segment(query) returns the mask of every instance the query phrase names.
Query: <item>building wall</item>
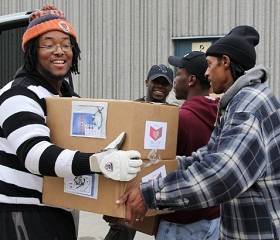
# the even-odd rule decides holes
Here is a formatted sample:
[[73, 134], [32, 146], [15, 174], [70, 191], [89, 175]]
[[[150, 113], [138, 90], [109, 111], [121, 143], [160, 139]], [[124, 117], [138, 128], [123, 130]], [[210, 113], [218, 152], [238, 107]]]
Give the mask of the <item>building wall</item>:
[[259, 32], [261, 37], [260, 43], [257, 48], [257, 62], [263, 64], [270, 69], [271, 74], [269, 83], [276, 94], [280, 95], [279, 67], [280, 19], [279, 13], [280, 7], [280, 1], [276, 0], [154, 0], [59, 0], [53, 1], [35, 0], [0, 0], [0, 15], [39, 8], [45, 3], [53, 3], [63, 10], [70, 21], [76, 28], [82, 53], [82, 59], [80, 65], [80, 75], [75, 78], [75, 87], [82, 97], [132, 99], [137, 98], [143, 95], [145, 91], [144, 80], [151, 64], [162, 63], [167, 64], [167, 56], [174, 54], [174, 48], [172, 38], [187, 37], [224, 35], [234, 26], [244, 24], [255, 26]]

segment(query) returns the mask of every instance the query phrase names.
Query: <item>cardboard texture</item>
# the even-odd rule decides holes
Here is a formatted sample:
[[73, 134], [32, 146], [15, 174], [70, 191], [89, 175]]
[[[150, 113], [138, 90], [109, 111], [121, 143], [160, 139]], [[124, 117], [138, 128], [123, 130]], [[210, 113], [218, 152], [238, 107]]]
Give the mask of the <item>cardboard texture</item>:
[[144, 222], [137, 222], [131, 227], [136, 230], [144, 233], [150, 235], [156, 235], [156, 234], [158, 230], [159, 223], [159, 219], [158, 216], [152, 216], [148, 217], [145, 217], [143, 221]]
[[125, 223], [125, 219], [117, 219], [119, 218], [110, 219], [106, 218], [110, 221], [107, 222], [111, 222], [120, 224], [140, 232], [150, 235], [156, 235], [158, 230], [159, 222], [159, 217], [157, 216], [148, 216], [150, 217], [145, 217], [143, 221], [136, 222], [132, 225], [128, 225]]
[[[51, 141], [60, 147], [87, 152], [95, 152], [101, 150], [113, 140], [123, 131], [128, 133], [122, 149], [126, 150], [131, 149], [140, 151], [142, 159], [147, 159], [150, 150], [144, 148], [144, 137], [146, 121], [166, 122], [166, 135], [165, 150], [159, 151], [161, 161], [148, 167], [143, 167], [140, 173], [132, 182], [123, 182], [113, 181], [99, 174], [97, 199], [72, 194], [64, 192], [64, 179], [55, 177], [44, 177], [43, 194], [43, 201], [45, 204], [67, 208], [73, 208], [86, 211], [93, 212], [115, 217], [125, 218], [125, 207], [117, 205], [115, 202], [128, 188], [134, 185], [139, 185], [142, 177], [153, 171], [163, 165], [165, 165], [167, 172], [174, 171], [177, 167], [177, 160], [167, 160], [176, 158], [176, 151], [178, 124], [178, 107], [173, 106], [126, 101], [108, 100], [100, 100], [73, 98], [51, 98], [46, 99], [47, 109], [47, 124], [50, 129]], [[91, 103], [94, 102], [108, 102], [106, 132], [106, 138], [95, 138], [71, 136], [72, 102], [79, 102], [79, 101]], [[147, 215], [154, 215], [159, 213], [156, 211], [149, 211]], [[153, 135], [157, 138], [159, 135]]]
[[[101, 175], [99, 176], [98, 191], [98, 198], [96, 199], [86, 197], [67, 193], [64, 192], [64, 179], [56, 177], [44, 177], [43, 192], [43, 203], [50, 205], [66, 208], [72, 208], [106, 215], [115, 217], [124, 218], [125, 216], [125, 206], [121, 205], [117, 205], [115, 202], [126, 190], [135, 185], [138, 186], [141, 181], [143, 176], [145, 176], [155, 170], [164, 165], [168, 173], [177, 169], [177, 160], [162, 160], [155, 164], [143, 168], [136, 178], [129, 182], [120, 182], [111, 180]], [[146, 216], [151, 216], [163, 213], [162, 211], [149, 210]]]
[[[105, 147], [123, 131], [126, 132], [126, 139], [122, 148], [124, 150], [131, 150], [131, 149], [139, 151], [142, 159], [147, 159], [151, 149], [144, 149], [144, 143], [145, 127], [146, 121], [164, 122], [167, 126], [166, 133], [166, 142], [164, 150], [157, 150], [160, 157], [160, 159], [175, 159], [176, 155], [176, 151], [178, 124], [178, 107], [169, 105], [146, 103], [121, 100], [110, 100], [75, 98], [46, 98], [47, 112], [47, 124], [51, 131], [51, 138], [52, 142], [61, 147], [73, 150], [79, 150], [85, 152], [94, 152], [99, 151]], [[92, 102], [107, 102], [108, 104], [106, 132], [106, 138], [74, 137], [70, 135], [71, 127], [72, 103], [73, 101]], [[155, 138], [161, 133], [157, 132], [153, 134]]]

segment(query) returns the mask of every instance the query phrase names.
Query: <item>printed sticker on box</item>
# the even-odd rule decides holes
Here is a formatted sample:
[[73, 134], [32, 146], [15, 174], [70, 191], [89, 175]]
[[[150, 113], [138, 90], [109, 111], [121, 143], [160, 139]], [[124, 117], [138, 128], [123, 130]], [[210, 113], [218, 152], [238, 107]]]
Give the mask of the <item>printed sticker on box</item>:
[[64, 192], [82, 196], [87, 197], [93, 198], [97, 199], [98, 191], [98, 177], [97, 173], [92, 175], [84, 175], [73, 177], [69, 177], [64, 179]]
[[145, 131], [144, 142], [144, 149], [156, 149], [163, 150], [165, 149], [166, 139], [167, 128], [167, 124], [166, 122], [146, 121]]
[[99, 102], [77, 101], [72, 101], [72, 107], [70, 135], [73, 136], [83, 137], [100, 138], [106, 138], [106, 129], [107, 113], [108, 103], [104, 102]]
[[143, 177], [142, 178], [142, 182], [144, 183], [154, 179], [161, 178], [162, 178], [166, 177], [167, 173], [166, 170], [165, 165], [162, 166], [152, 172], [148, 174]]

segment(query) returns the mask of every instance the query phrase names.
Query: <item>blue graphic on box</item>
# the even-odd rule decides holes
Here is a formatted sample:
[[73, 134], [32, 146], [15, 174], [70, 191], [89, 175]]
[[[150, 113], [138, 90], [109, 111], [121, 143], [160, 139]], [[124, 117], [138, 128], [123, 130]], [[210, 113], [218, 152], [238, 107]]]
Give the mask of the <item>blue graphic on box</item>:
[[72, 127], [72, 135], [83, 136], [98, 136], [101, 134], [102, 122], [102, 114], [98, 114], [98, 112], [94, 113], [96, 114], [90, 113], [86, 113], [74, 112], [72, 118], [73, 116]]
[[107, 108], [107, 103], [91, 102], [73, 102], [72, 105], [71, 131], [70, 134], [71, 136], [101, 138], [106, 138], [106, 130]]
[[85, 135], [86, 129], [93, 129], [95, 126], [94, 122], [94, 118], [93, 114], [89, 113], [73, 113], [72, 132], [73, 135]]

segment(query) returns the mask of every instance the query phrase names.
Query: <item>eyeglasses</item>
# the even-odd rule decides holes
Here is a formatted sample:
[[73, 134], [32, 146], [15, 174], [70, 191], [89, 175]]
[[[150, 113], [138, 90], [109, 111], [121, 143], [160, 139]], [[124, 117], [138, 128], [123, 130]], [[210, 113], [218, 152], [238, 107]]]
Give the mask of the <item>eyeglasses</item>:
[[72, 50], [73, 46], [70, 44], [61, 44], [63, 45], [58, 44], [56, 45], [46, 45], [40, 46], [37, 48], [41, 48], [48, 52], [54, 52], [58, 50], [58, 47], [60, 47], [60, 49], [64, 52], [68, 52]]

